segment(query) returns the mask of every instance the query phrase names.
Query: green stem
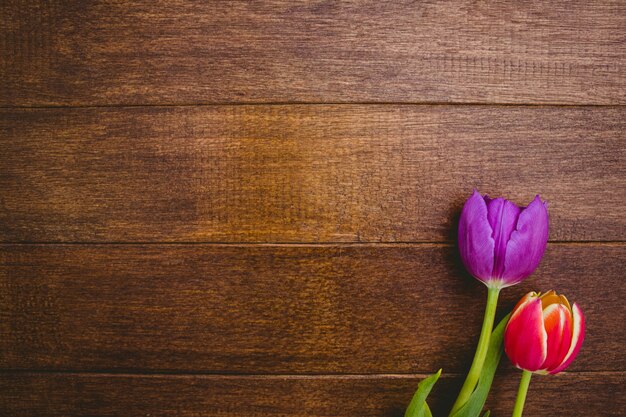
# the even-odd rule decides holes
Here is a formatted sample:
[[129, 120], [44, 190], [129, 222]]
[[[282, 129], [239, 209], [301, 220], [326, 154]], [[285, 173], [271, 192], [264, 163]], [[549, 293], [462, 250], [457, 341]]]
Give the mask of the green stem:
[[488, 349], [490, 337], [492, 332], [496, 309], [498, 297], [500, 289], [489, 287], [486, 308], [481, 332], [473, 361], [465, 381], [462, 387], [450, 413], [450, 416], [454, 415], [468, 400], [475, 388], [482, 370]]
[[522, 376], [519, 387], [513, 413], [513, 417], [521, 417], [525, 402], [529, 385], [531, 379], [532, 373], [524, 370]]

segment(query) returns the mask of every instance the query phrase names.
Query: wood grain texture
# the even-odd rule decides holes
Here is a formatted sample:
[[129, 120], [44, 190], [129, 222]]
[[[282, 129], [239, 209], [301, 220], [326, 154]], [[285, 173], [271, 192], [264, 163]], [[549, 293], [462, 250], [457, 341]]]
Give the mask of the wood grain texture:
[[[163, 375], [140, 376], [124, 375], [50, 374], [11, 374], [1, 373], [0, 378], [0, 413], [14, 417], [22, 417], [38, 415], [71, 417], [76, 416], [178, 416], [182, 417], [215, 416], [324, 416], [401, 417], [418, 383], [422, 376], [351, 376], [347, 377], [327, 376], [323, 377], [273, 376], [185, 376]], [[571, 417], [599, 417], [622, 416], [626, 403], [623, 382], [625, 374], [616, 373], [584, 374], [571, 373], [550, 377], [537, 376], [532, 379], [525, 415], [536, 417], [551, 417], [563, 410]], [[509, 369], [497, 376], [487, 404], [494, 416], [507, 416], [511, 413], [519, 376], [519, 371]], [[434, 415], [445, 416], [454, 397], [448, 394], [457, 390], [461, 380], [444, 374], [429, 398]]]
[[[447, 372], [464, 372], [472, 356], [480, 327], [486, 294], [484, 286], [464, 273], [453, 245], [286, 245], [2, 245], [0, 255], [0, 367], [7, 369], [105, 370], [126, 371], [194, 371], [228, 373], [390, 373], [427, 372], [445, 365]], [[622, 347], [625, 320], [623, 270], [626, 259], [626, 244], [551, 244], [536, 276], [520, 285], [503, 291], [500, 312], [508, 312], [522, 295], [531, 289], [545, 291], [555, 288], [582, 306], [588, 322], [588, 335], [581, 353], [570, 370], [626, 370], [626, 356]]]
[[623, 35], [626, 24], [626, 3], [622, 1], [553, 1], [549, 3], [506, 1], [478, 3], [470, 0], [448, 2], [308, 1], [274, 0], [262, 2], [232, 1], [195, 2], [164, 0], [90, 2], [50, 0], [29, 1], [4, 0], [0, 9], [0, 106], [57, 105], [186, 104], [225, 102], [432, 102], [626, 104], [626, 46]]
[[626, 239], [626, 219], [622, 213], [626, 194], [626, 107], [548, 107], [315, 105], [277, 106], [215, 106], [195, 108], [50, 109], [0, 110], [0, 240], [6, 242], [116, 242], [176, 241], [247, 242], [396, 242], [455, 240], [455, 220], [472, 187], [525, 204], [538, 192], [550, 202], [551, 240], [613, 241]]

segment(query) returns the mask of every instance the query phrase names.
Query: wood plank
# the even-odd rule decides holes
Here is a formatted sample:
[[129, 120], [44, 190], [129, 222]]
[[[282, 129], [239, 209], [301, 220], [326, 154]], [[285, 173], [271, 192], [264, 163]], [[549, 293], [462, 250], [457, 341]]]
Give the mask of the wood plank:
[[626, 239], [626, 219], [623, 215], [623, 203], [626, 199], [626, 107], [455, 106], [280, 105], [270, 106], [169, 107], [0, 110], [0, 242], [29, 242], [74, 241], [85, 242], [200, 241], [221, 242], [381, 242], [442, 241], [455, 239], [455, 219], [473, 187], [526, 204], [539, 192], [550, 201], [552, 240], [616, 241]]
[[[447, 372], [463, 372], [471, 360], [480, 327], [486, 291], [482, 285], [464, 273], [453, 245], [275, 245], [2, 245], [0, 255], [0, 368], [8, 369], [28, 369], [144, 371], [191, 371], [233, 373], [393, 373], [426, 372], [445, 365]], [[581, 305], [587, 317], [589, 337], [571, 370], [626, 370], [623, 325], [625, 319], [623, 269], [626, 259], [626, 244], [551, 244], [535, 276], [521, 285], [503, 291], [500, 313], [505, 314], [526, 291], [557, 289]]]
[[470, 0], [450, 2], [303, 1], [275, 0], [262, 2], [232, 1], [188, 2], [180, 0], [108, 1], [95, 2], [44, 0], [30, 1], [4, 0], [0, 12], [0, 106], [57, 105], [176, 104], [239, 102], [426, 102], [626, 104], [626, 44], [622, 39], [626, 20], [626, 3], [618, 0], [586, 1], [552, 1], [549, 5], [511, 0], [478, 4]]
[[[192, 376], [158, 375], [144, 376], [130, 375], [48, 374], [11, 374], [1, 373], [0, 378], [0, 412], [15, 417], [39, 415], [68, 417], [77, 416], [187, 416], [347, 416], [380, 417], [401, 416], [421, 376], [351, 376], [347, 377], [327, 376], [219, 376], [197, 375]], [[524, 415], [536, 417], [553, 417], [557, 409], [559, 414], [574, 417], [605, 416], [622, 416], [626, 405], [624, 387], [625, 373], [571, 373], [555, 376], [536, 376], [532, 380]], [[509, 369], [496, 377], [487, 405], [495, 416], [507, 416], [511, 413], [519, 376], [519, 371]], [[446, 416], [461, 379], [457, 376], [444, 375], [429, 398], [435, 415]]]

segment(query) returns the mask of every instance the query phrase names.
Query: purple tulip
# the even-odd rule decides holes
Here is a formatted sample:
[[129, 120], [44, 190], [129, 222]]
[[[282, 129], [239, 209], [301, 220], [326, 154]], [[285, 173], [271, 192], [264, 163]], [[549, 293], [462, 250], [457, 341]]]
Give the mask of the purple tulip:
[[541, 201], [539, 195], [526, 207], [521, 207], [503, 198], [492, 199], [485, 195], [483, 198], [476, 190], [466, 202], [461, 215], [458, 232], [458, 242], [462, 261], [470, 273], [489, 287], [502, 288], [517, 284], [531, 274], [538, 265], [544, 253], [548, 238], [548, 222], [547, 203]]

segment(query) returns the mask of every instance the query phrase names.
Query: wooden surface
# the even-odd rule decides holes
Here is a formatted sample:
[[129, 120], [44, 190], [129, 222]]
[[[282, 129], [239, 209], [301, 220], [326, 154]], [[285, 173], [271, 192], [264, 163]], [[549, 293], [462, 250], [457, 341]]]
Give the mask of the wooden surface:
[[[0, 366], [11, 369], [151, 371], [193, 371], [227, 373], [425, 373], [443, 366], [450, 372], [463, 372], [471, 360], [480, 328], [486, 295], [483, 286], [466, 275], [457, 258], [457, 249], [450, 245], [300, 245], [296, 246], [218, 245], [5, 245], [0, 260], [0, 312], [2, 333]], [[624, 311], [623, 266], [626, 262], [626, 244], [552, 244], [536, 276], [512, 290], [502, 291], [501, 310], [510, 310], [522, 294], [533, 289], [545, 291], [556, 287], [582, 306], [588, 318], [588, 341], [571, 370], [609, 370], [626, 368], [626, 357], [620, 343], [624, 328], [605, 318]]]
[[[403, 417], [407, 399], [411, 397], [422, 375], [332, 376], [267, 376], [151, 375], [147, 376], [100, 374], [39, 374], [5, 373], [0, 376], [0, 405], [10, 416], [21, 417], [40, 415], [59, 417], [71, 415], [104, 416], [139, 416], [162, 417], [175, 415], [183, 417], [210, 416], [301, 416], [324, 417], [328, 416]], [[549, 417], [567, 408], [567, 417], [612, 416], [619, 417], [626, 406], [626, 397], [612, 395], [622, 389], [623, 375], [619, 373], [575, 373], [552, 377], [535, 376], [531, 384], [525, 415], [536, 417]], [[509, 368], [496, 377], [491, 395], [493, 416], [509, 416], [517, 387], [519, 372]], [[435, 415], [446, 415], [453, 399], [449, 397], [449, 392], [457, 392], [462, 381], [458, 376], [443, 376], [429, 398]], [[559, 393], [555, 402], [555, 392]]]
[[[431, 398], [436, 417], [445, 416], [470, 362], [482, 318], [485, 288], [462, 270], [455, 245], [458, 214], [472, 187], [525, 204], [538, 192], [549, 201], [551, 231], [547, 254], [533, 278], [502, 293], [500, 317], [527, 291], [556, 289], [581, 305], [588, 319], [588, 334], [579, 357], [563, 375], [533, 378], [525, 416], [623, 416], [626, 396], [625, 322], [626, 200], [626, 2], [345, 1], [108, 1], [6, 0], [0, 3], [0, 416], [342, 416], [401, 417], [419, 380], [443, 366], [444, 373]], [[519, 375], [504, 359], [487, 404], [495, 417], [510, 416]]]
[[539, 192], [550, 202], [552, 240], [584, 241], [621, 240], [626, 238], [626, 221], [623, 204], [626, 199], [626, 107], [363, 106], [283, 106], [158, 107], [154, 108], [0, 110], [0, 129], [5, 131], [0, 150], [0, 186], [5, 209], [0, 218], [0, 241], [146, 242], [151, 241], [271, 242], [399, 242], [456, 240], [456, 218], [472, 187], [499, 192], [525, 205]]
[[624, 1], [553, 1], [549, 4], [513, 1], [481, 2], [349, 1], [345, 2], [273, 0], [263, 2], [229, 1], [194, 2], [165, 0], [92, 2], [56, 0], [3, 1], [0, 22], [4, 34], [0, 48], [5, 63], [0, 72], [0, 105], [195, 104], [233, 102], [410, 102], [626, 104], [626, 47], [623, 42], [626, 8]]

